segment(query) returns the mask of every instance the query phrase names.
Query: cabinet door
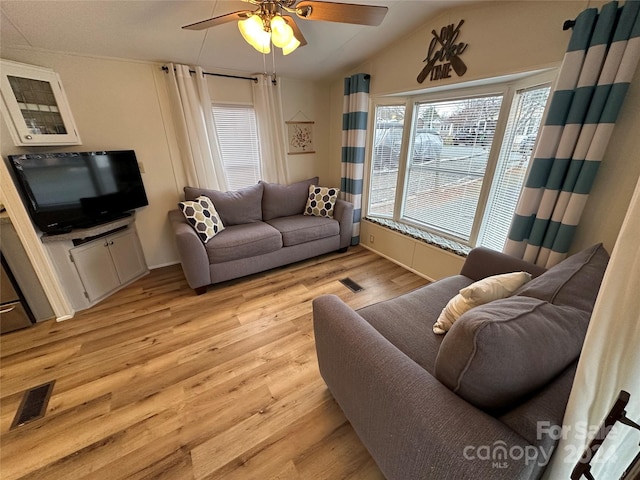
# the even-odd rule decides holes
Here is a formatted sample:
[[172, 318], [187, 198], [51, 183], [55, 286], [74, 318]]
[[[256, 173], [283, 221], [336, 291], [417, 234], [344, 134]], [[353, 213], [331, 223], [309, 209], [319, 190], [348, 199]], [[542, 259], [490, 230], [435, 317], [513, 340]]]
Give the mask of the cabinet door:
[[100, 298], [119, 287], [121, 283], [111, 257], [108, 241], [104, 239], [70, 249], [70, 253], [90, 302]]
[[120, 233], [107, 237], [108, 244], [115, 269], [122, 284], [126, 283], [141, 275], [147, 271], [147, 267], [137, 234], [135, 229], [131, 228]]
[[58, 76], [54, 71], [49, 69], [4, 60], [0, 62], [1, 70], [0, 90], [2, 95], [3, 113], [14, 143], [19, 146], [40, 145], [77, 145], [81, 143], [66, 97]]

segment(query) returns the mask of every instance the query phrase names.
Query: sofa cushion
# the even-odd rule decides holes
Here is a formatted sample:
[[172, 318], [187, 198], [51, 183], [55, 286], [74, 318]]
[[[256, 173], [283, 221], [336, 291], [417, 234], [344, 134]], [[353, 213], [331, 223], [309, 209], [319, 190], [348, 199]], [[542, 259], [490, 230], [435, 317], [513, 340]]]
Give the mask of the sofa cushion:
[[516, 291], [515, 295], [531, 297], [545, 300], [556, 305], [568, 305], [589, 312], [593, 310], [601, 282], [609, 260], [609, 256], [602, 244], [597, 244], [571, 256], [551, 268]]
[[333, 218], [334, 207], [340, 190], [337, 188], [322, 187], [314, 185], [310, 185], [308, 191], [308, 196], [304, 213], [304, 215], [329, 217], [329, 218]]
[[262, 201], [262, 219], [266, 221], [276, 218], [302, 214], [305, 208], [309, 192], [309, 186], [318, 183], [318, 176], [310, 179], [288, 185], [274, 184], [261, 181], [259, 183], [263, 184], [264, 190]]
[[210, 199], [204, 196], [200, 196], [194, 201], [189, 201], [179, 202], [178, 205], [187, 221], [194, 229], [201, 240], [206, 243], [217, 234], [225, 228], [219, 216]]
[[466, 277], [461, 275], [455, 275], [424, 286], [405, 294], [359, 309], [358, 314], [374, 327], [381, 334], [401, 351], [433, 375], [436, 356], [441, 343], [444, 337], [433, 333], [431, 327], [444, 306], [451, 297], [452, 292], [456, 292], [473, 282]]
[[280, 232], [266, 223], [259, 222], [228, 226], [216, 236], [209, 241], [205, 246], [209, 260], [211, 264], [252, 257], [269, 253], [282, 248], [282, 238]]
[[286, 217], [276, 218], [267, 222], [282, 234], [283, 246], [291, 246], [333, 236], [340, 235], [340, 229], [339, 224], [335, 219], [324, 217], [311, 217], [300, 214]]
[[457, 394], [471, 403], [483, 409], [498, 409], [512, 406], [549, 382], [579, 356], [590, 317], [589, 313], [569, 306], [555, 305], [541, 299], [519, 296], [513, 296], [474, 308], [462, 315], [442, 341], [435, 363], [435, 377]]
[[531, 279], [531, 274], [524, 271], [494, 275], [484, 278], [460, 290], [459, 293], [450, 300], [442, 311], [433, 327], [433, 332], [437, 334], [442, 334], [446, 333], [457, 319], [463, 314], [472, 308], [499, 299], [508, 297], [516, 290]]
[[196, 197], [203, 195], [211, 199], [225, 226], [237, 225], [247, 223], [258, 222], [262, 220], [262, 206], [263, 184], [257, 184], [235, 191], [220, 192], [220, 191], [185, 186], [184, 191], [186, 200], [195, 200]]

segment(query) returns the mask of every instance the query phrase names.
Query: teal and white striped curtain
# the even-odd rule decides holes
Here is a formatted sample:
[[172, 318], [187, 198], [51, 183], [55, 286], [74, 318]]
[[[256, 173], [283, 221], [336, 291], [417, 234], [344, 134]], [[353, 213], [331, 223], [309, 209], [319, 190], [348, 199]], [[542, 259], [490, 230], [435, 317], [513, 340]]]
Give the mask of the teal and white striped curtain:
[[587, 9], [577, 17], [538, 144], [512, 223], [504, 252], [549, 268], [566, 257], [598, 169], [613, 130], [617, 117], [640, 57], [640, 1], [627, 1], [621, 8], [616, 0], [603, 6], [599, 14], [596, 8]]
[[354, 205], [354, 219], [351, 245], [357, 245], [360, 240], [360, 228], [365, 152], [369, 102], [369, 92], [370, 76], [366, 74], [358, 74], [344, 79], [344, 93], [342, 139], [341, 176], [341, 197]]

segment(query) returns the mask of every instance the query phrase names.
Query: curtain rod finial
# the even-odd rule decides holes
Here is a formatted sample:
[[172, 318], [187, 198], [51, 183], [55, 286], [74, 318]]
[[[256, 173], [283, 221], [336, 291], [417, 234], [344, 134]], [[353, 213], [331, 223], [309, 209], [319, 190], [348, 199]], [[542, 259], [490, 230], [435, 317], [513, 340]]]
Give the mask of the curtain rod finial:
[[571, 29], [575, 26], [576, 22], [575, 20], [567, 20], [563, 23], [563, 27], [562, 27], [564, 31]]

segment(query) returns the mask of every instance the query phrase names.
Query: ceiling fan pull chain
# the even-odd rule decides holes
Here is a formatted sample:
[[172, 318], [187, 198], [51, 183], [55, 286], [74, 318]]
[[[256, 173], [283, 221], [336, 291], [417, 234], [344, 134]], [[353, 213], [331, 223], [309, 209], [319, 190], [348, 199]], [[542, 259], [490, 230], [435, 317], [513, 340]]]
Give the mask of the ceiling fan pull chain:
[[266, 77], [267, 74], [266, 67], [266, 55], [262, 55], [263, 63], [263, 73]]
[[272, 82], [274, 86], [277, 82], [276, 79], [276, 75], [275, 56], [275, 49], [276, 48], [272, 49]]

